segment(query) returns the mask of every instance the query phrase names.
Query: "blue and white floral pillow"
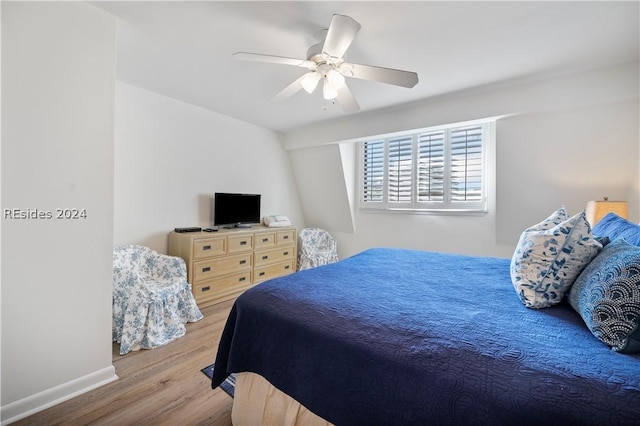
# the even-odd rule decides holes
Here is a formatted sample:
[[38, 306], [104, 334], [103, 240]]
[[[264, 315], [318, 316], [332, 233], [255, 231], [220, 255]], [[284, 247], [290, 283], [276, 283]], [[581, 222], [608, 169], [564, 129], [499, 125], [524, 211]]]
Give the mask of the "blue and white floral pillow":
[[602, 245], [593, 238], [590, 226], [583, 212], [569, 218], [565, 208], [560, 208], [542, 222], [525, 230], [521, 236], [511, 261], [510, 271], [513, 285], [519, 297], [526, 307], [535, 309], [549, 307], [561, 302], [564, 296], [569, 290], [580, 273], [602, 249]]
[[544, 230], [552, 228], [570, 218], [564, 206], [562, 206], [551, 214], [550, 216], [541, 222], [526, 229], [525, 232], [529, 231]]

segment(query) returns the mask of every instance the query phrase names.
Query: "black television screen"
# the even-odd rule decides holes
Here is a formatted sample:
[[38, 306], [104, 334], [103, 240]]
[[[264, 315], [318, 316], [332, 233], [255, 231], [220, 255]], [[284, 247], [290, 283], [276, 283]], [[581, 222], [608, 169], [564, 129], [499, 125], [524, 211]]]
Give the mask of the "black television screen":
[[261, 195], [259, 194], [216, 193], [214, 195], [214, 226], [226, 226], [235, 227], [249, 224], [260, 223], [261, 215], [260, 217]]

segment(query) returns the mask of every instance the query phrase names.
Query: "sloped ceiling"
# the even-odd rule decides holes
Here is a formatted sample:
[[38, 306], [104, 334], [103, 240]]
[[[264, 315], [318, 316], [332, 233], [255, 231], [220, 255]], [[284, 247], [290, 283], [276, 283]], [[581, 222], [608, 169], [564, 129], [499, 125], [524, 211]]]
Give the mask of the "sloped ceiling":
[[319, 31], [327, 28], [333, 13], [349, 15], [361, 24], [362, 28], [346, 56], [350, 62], [416, 71], [421, 81], [412, 89], [353, 79], [346, 80], [363, 112], [385, 108], [453, 92], [504, 82], [513, 82], [639, 61], [639, 2], [588, 1], [494, 2], [442, 2], [420, 1], [403, 2], [353, 1], [341, 2], [285, 1], [281, 2], [217, 1], [98, 1], [92, 3], [118, 17], [117, 76], [119, 80], [260, 126], [282, 132], [346, 115], [338, 105], [325, 104], [319, 89], [311, 95], [301, 92], [279, 104], [268, 100], [305, 72], [304, 68], [234, 60], [232, 53], [240, 51], [304, 58]]

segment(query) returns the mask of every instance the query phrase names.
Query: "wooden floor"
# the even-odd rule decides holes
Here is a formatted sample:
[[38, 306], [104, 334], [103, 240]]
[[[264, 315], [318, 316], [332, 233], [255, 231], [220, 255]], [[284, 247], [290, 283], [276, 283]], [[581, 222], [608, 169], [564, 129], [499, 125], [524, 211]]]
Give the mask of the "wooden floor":
[[104, 386], [14, 423], [14, 425], [134, 425], [207, 425], [230, 426], [232, 398], [219, 388], [212, 391], [210, 380], [199, 370], [214, 362], [219, 339], [232, 303], [230, 301], [202, 309], [205, 318], [195, 323], [187, 324], [187, 332], [185, 336], [160, 348], [132, 352], [123, 356], [118, 355], [119, 345], [113, 343], [113, 364], [119, 379]]

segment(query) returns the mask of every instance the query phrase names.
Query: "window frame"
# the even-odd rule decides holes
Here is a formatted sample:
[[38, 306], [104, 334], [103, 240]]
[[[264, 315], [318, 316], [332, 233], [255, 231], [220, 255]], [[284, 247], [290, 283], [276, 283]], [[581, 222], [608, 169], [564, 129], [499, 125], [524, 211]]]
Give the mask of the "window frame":
[[[490, 168], [494, 166], [490, 162], [495, 145], [495, 119], [484, 119], [431, 127], [373, 136], [361, 139], [358, 143], [358, 200], [360, 212], [382, 212], [446, 214], [450, 213], [469, 214], [488, 213], [488, 196], [490, 188], [495, 186], [495, 178], [489, 183], [489, 176], [495, 176]], [[481, 184], [481, 199], [477, 201], [455, 201], [451, 199], [451, 131], [478, 126], [482, 129], [482, 149], [481, 158], [482, 170], [480, 174]], [[418, 188], [417, 168], [420, 135], [433, 134], [444, 131], [444, 165], [445, 169], [443, 201], [419, 201], [416, 193]], [[395, 202], [389, 201], [389, 141], [393, 139], [400, 139], [410, 137], [412, 141], [411, 194], [411, 202]], [[365, 160], [364, 156], [365, 143], [384, 141], [383, 174], [383, 192], [381, 201], [365, 201]]]

